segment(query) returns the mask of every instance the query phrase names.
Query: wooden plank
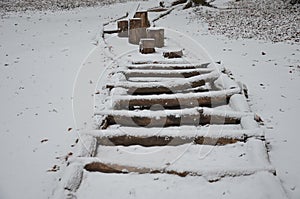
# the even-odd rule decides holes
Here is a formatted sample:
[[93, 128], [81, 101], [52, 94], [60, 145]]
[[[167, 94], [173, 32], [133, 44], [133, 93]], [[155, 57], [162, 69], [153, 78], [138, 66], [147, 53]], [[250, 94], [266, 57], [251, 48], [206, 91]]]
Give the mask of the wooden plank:
[[138, 82], [122, 81], [115, 83], [110, 83], [105, 87], [110, 88], [119, 87], [127, 89], [129, 94], [133, 94], [137, 95], [144, 94], [155, 94], [170, 93], [174, 93], [180, 91], [205, 85], [206, 82], [212, 82], [219, 78], [219, 72], [215, 71], [212, 72], [207, 74], [205, 74], [191, 77], [183, 79], [180, 81], [176, 81], [154, 82], [149, 83], [147, 82]]
[[179, 51], [171, 51], [163, 52], [163, 56], [166, 58], [172, 59], [173, 58], [181, 58], [183, 55], [183, 51], [181, 50], [177, 50]]
[[178, 137], [181, 139], [191, 139], [197, 137], [202, 137], [214, 139], [222, 138], [233, 139], [242, 141], [249, 138], [254, 137], [263, 140], [264, 133], [263, 129], [259, 128], [248, 129], [242, 129], [241, 124], [233, 124], [231, 125], [227, 124], [222, 125], [213, 125], [197, 127], [198, 126], [190, 126], [168, 127], [164, 128], [156, 127], [151, 128], [139, 127], [130, 127], [114, 125], [111, 126], [106, 129], [88, 131], [87, 134], [94, 137], [98, 139], [106, 138], [110, 138], [120, 136], [125, 136], [145, 138], [153, 136], [159, 137], [174, 138]]
[[[219, 146], [187, 144], [174, 147], [175, 146], [154, 147], [132, 146], [103, 146], [99, 145], [96, 157], [94, 158], [88, 158], [84, 162], [86, 166], [94, 162], [98, 162], [105, 165], [108, 170], [100, 170], [89, 168], [90, 171], [110, 172], [114, 173], [115, 171], [107, 168], [107, 167], [118, 170], [116, 173], [127, 173], [134, 172], [142, 174], [150, 173], [155, 170], [166, 172], [166, 171], [175, 172], [187, 172], [187, 174], [208, 176], [217, 178], [220, 177], [229, 176], [250, 175], [259, 171], [268, 171], [272, 173], [276, 173], [274, 169], [270, 164], [264, 142], [260, 140], [251, 139], [246, 142], [238, 142], [231, 144]], [[136, 170], [137, 167], [143, 170]], [[185, 153], [186, 149], [189, 151]]]
[[192, 69], [180, 70], [176, 69], [172, 70], [140, 70], [136, 69], [121, 71], [127, 78], [132, 77], [166, 77], [170, 78], [175, 77], [182, 77], [187, 78], [195, 76], [209, 73], [213, 71], [214, 70], [209, 68], [207, 68], [202, 69]]
[[113, 96], [113, 108], [118, 110], [122, 109], [131, 110], [136, 108], [143, 109], [148, 109], [152, 106], [158, 104], [164, 108], [169, 109], [173, 109], [199, 107], [212, 107], [227, 104], [229, 100], [232, 95], [241, 93], [239, 88], [233, 88], [233, 89], [218, 91], [212, 91], [197, 93], [184, 93], [170, 94], [166, 94], [162, 96], [158, 95], [132, 96]]
[[191, 125], [196, 126], [200, 125], [215, 124], [239, 124], [242, 116], [255, 116], [250, 113], [245, 113], [222, 111], [213, 111], [213, 109], [207, 108], [191, 108], [193, 109], [164, 110], [156, 111], [146, 110], [138, 111], [122, 110], [106, 111], [95, 113], [95, 115], [102, 115], [106, 116], [106, 122], [108, 126], [111, 125], [118, 124], [123, 126], [142, 127], [166, 127], [170, 126]]
[[232, 144], [240, 141], [241, 142], [245, 142], [245, 141], [244, 137], [236, 138], [222, 137], [216, 138], [200, 136], [193, 137], [179, 136], [147, 136], [149, 137], [134, 136], [124, 135], [122, 136], [101, 137], [98, 141], [99, 144], [105, 146], [111, 146], [120, 145], [125, 146], [138, 145], [146, 147], [159, 146], [176, 146], [184, 144], [191, 143], [203, 145], [221, 145]]
[[140, 64], [135, 64], [127, 66], [129, 70], [130, 69], [155, 69], [166, 70], [183, 69], [188, 69], [203, 68], [207, 68], [207, 66], [211, 63], [207, 63], [193, 64], [194, 63], [188, 64], [170, 64], [150, 63], [142, 64], [138, 63]]

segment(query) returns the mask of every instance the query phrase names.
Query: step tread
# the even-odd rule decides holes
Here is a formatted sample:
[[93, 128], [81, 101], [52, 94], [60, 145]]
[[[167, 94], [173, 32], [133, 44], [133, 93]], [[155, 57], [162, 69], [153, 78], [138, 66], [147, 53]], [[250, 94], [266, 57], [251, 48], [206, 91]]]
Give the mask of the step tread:
[[179, 69], [177, 68], [186, 69], [201, 68], [205, 68], [212, 67], [215, 65], [206, 62], [204, 63], [160, 63], [154, 64], [156, 63], [137, 64], [128, 65], [126, 66], [130, 69], [170, 69]]
[[212, 71], [212, 72], [205, 74], [203, 74], [187, 78], [181, 78], [180, 81], [176, 81], [172, 80], [161, 82], [131, 82], [126, 80], [122, 80], [116, 81], [109, 83], [107, 83], [107, 87], [114, 87], [131, 88], [129, 89], [136, 88], [149, 88], [162, 87], [171, 88], [169, 89], [180, 87], [187, 86], [187, 88], [190, 88], [194, 82], [207, 81], [207, 82], [216, 80], [220, 76], [220, 72], [216, 71]]
[[221, 146], [199, 145], [187, 144], [176, 146], [153, 147], [131, 146], [126, 147], [122, 146], [105, 146], [99, 145], [97, 149], [96, 156], [93, 158], [85, 158], [85, 164], [95, 162], [111, 165], [118, 165], [126, 167], [133, 167], [141, 169], [145, 169], [169, 171], [184, 172], [192, 173], [197, 175], [218, 177], [227, 176], [249, 175], [258, 171], [266, 171], [275, 172], [274, 168], [270, 165], [264, 143], [263, 141], [255, 139], [249, 139], [246, 143], [238, 142], [234, 144]]
[[254, 129], [249, 130], [241, 129], [240, 125], [211, 125], [207, 127], [199, 126], [200, 127], [192, 126], [186, 126], [172, 127], [158, 128], [128, 127], [118, 126], [114, 127], [109, 127], [103, 130], [94, 130], [87, 133], [99, 138], [104, 137], [109, 138], [119, 136], [124, 136], [147, 137], [153, 136], [176, 137], [191, 138], [195, 137], [202, 136], [213, 138], [223, 138], [221, 137], [230, 138], [241, 138], [245, 136], [250, 137], [260, 137], [264, 135], [264, 131], [260, 128]]
[[176, 118], [180, 118], [180, 117], [185, 115], [190, 116], [198, 116], [202, 115], [205, 116], [226, 117], [230, 117], [239, 119], [242, 117], [253, 116], [254, 119], [254, 114], [252, 113], [242, 112], [230, 110], [222, 109], [221, 110], [213, 108], [201, 107], [194, 107], [196, 108], [175, 109], [169, 110], [171, 109], [157, 110], [105, 110], [94, 113], [94, 115], [109, 115], [114, 116], [133, 117], [158, 118], [160, 117], [173, 116]]
[[226, 177], [216, 182], [212, 183], [208, 182], [204, 177], [194, 176], [188, 176], [184, 178], [176, 176], [164, 174], [146, 174], [142, 175], [130, 174], [119, 175], [113, 174], [105, 174], [97, 172], [86, 172], [85, 170], [82, 184], [78, 190], [76, 195], [78, 199], [83, 199], [87, 198], [92, 199], [97, 199], [101, 196], [108, 196], [111, 198], [130, 198], [151, 199], [182, 198], [197, 199], [201, 198], [212, 199], [225, 197], [226, 198], [242, 198], [246, 199], [261, 198], [279, 198], [286, 199], [285, 193], [275, 176], [267, 172], [259, 172], [249, 176], [230, 177]]

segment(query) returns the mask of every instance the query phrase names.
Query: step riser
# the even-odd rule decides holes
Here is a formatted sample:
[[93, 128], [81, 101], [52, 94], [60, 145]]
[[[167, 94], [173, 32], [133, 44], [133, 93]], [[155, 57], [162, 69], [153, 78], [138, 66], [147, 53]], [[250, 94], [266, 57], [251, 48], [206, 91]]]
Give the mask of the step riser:
[[210, 64], [208, 63], [204, 63], [206, 64], [200, 64], [196, 65], [190, 64], [181, 64], [183, 65], [169, 64], [164, 65], [162, 64], [140, 64], [132, 65], [128, 66], [128, 69], [148, 69], [165, 70], [172, 70], [176, 69], [181, 70], [187, 69], [208, 68], [206, 67]]
[[196, 99], [191, 98], [187, 99], [140, 99], [122, 100], [115, 102], [114, 109], [119, 110], [123, 109], [127, 110], [144, 109], [149, 109], [154, 105], [159, 105], [164, 108], [167, 109], [180, 109], [198, 107], [214, 107], [228, 104], [231, 96], [221, 96], [213, 98], [209, 97], [205, 97]]
[[133, 117], [113, 115], [107, 115], [106, 120], [107, 126], [118, 124], [123, 126], [142, 127], [168, 127], [172, 126], [191, 125], [196, 126], [200, 125], [215, 124], [239, 124], [240, 122], [240, 118], [228, 117], [221, 116], [199, 115], [186, 115], [177, 117], [172, 115], [168, 116], [163, 116], [155, 118], [143, 117]]
[[113, 173], [120, 174], [134, 173], [143, 174], [168, 174], [177, 175], [181, 177], [186, 177], [184, 176], [191, 175], [195, 176], [198, 174], [191, 172], [179, 172], [171, 170], [165, 171], [167, 170], [153, 170], [149, 168], [139, 168], [126, 166], [120, 165], [110, 164], [106, 164], [98, 162], [93, 162], [95, 163], [92, 163], [85, 165], [84, 169], [91, 172]]
[[190, 72], [175, 73], [176, 74], [172, 73], [166, 74], [151, 72], [147, 73], [131, 72], [125, 73], [125, 76], [128, 80], [128, 78], [137, 77], [153, 77], [170, 78], [187, 78], [199, 75], [201, 75], [209, 73], [211, 71], [203, 72], [196, 72], [198, 71]]
[[103, 137], [98, 139], [98, 143], [99, 145], [108, 146], [125, 146], [138, 145], [146, 147], [159, 146], [177, 146], [189, 143], [192, 143], [202, 145], [221, 145], [232, 144], [238, 142], [245, 142], [245, 139], [229, 138], [220, 138], [202, 137], [204, 136], [191, 138], [180, 137], [176, 137], [156, 136], [145, 137], [127, 136], [116, 136], [114, 137]]
[[[110, 89], [119, 87], [128, 89], [127, 94], [132, 95], [146, 95], [165, 94], [171, 94], [183, 91], [187, 89], [195, 88], [197, 87], [204, 86], [206, 82], [204, 81], [206, 80], [199, 80], [201, 81], [197, 81], [182, 85], [178, 86], [171, 87], [159, 86], [140, 87], [130, 86], [132, 87], [121, 86], [120, 84], [119, 86], [109, 85], [105, 86]], [[136, 82], [131, 82], [134, 83]]]

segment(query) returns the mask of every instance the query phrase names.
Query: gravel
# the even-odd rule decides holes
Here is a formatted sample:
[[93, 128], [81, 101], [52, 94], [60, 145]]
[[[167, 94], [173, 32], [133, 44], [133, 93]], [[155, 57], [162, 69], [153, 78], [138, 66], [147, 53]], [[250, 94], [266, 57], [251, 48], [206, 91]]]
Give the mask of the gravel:
[[[223, 9], [219, 9], [197, 6], [194, 10], [195, 16], [192, 20], [206, 21], [209, 26], [209, 31], [213, 34], [217, 34], [224, 35], [230, 38], [251, 38], [276, 42], [280, 42], [284, 41], [292, 43], [300, 43], [300, 4], [291, 5], [289, 0], [238, 0], [228, 4], [228, 8]], [[122, 2], [128, 2], [128, 0], [0, 0], [0, 12], [1, 16], [5, 15], [10, 12], [19, 12], [31, 10], [37, 10], [41, 11], [48, 10], [66, 10], [81, 7], [91, 7], [105, 5]], [[133, 2], [138, 0], [129, 0]]]
[[289, 1], [275, 0], [242, 0], [240, 1], [232, 2], [228, 4], [228, 8], [224, 9], [218, 9], [202, 7], [198, 7], [194, 9], [197, 20], [202, 20], [208, 23], [209, 27], [209, 31], [213, 34], [217, 34], [224, 35], [231, 38], [251, 38], [276, 42], [300, 43], [300, 4], [291, 5]]
[[31, 10], [45, 11], [46, 10], [64, 10], [73, 9], [79, 7], [91, 7], [105, 5], [116, 3], [126, 2], [131, 1], [138, 1], [136, 0], [0, 0], [0, 11], [2, 15], [9, 12], [19, 12]]

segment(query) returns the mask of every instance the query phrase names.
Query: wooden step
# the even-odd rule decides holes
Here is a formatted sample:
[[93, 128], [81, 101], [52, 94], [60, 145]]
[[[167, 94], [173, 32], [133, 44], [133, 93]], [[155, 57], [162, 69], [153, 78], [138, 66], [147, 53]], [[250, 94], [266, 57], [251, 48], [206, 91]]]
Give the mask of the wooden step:
[[170, 109], [189, 108], [202, 106], [203, 107], [210, 107], [227, 104], [231, 96], [235, 94], [239, 94], [241, 92], [240, 88], [232, 88], [232, 89], [217, 91], [212, 91], [196, 93], [197, 92], [189, 93], [178, 93], [174, 94], [154, 95], [133, 95], [115, 96], [111, 96], [111, 100], [113, 101], [113, 108], [118, 110], [123, 109], [132, 110], [137, 108], [142, 109], [148, 109], [155, 105], [160, 105], [165, 108]]
[[124, 73], [127, 78], [134, 77], [162, 77], [175, 78], [173, 77], [182, 78], [186, 78], [203, 74], [206, 74], [211, 72], [214, 70], [211, 68], [200, 68], [195, 69], [190, 69], [180, 70], [176, 69], [172, 70], [148, 70], [136, 69], [121, 71], [120, 72]]
[[90, 172], [84, 171], [84, 179], [76, 195], [78, 199], [95, 199], [101, 197], [106, 198], [106, 196], [110, 198], [132, 198], [155, 199], [178, 198], [198, 199], [201, 198], [209, 199], [224, 198], [239, 198], [248, 199], [259, 198], [263, 199], [270, 198], [274, 198], [287, 199], [285, 191], [282, 187], [277, 177], [268, 171], [257, 172], [252, 175], [231, 177], [223, 177], [221, 180], [208, 178], [203, 176], [190, 176], [182, 177], [174, 175], [162, 174], [145, 174], [141, 175], [129, 174], [118, 175], [111, 173]]
[[187, 89], [201, 86], [205, 85], [206, 82], [212, 82], [216, 80], [220, 76], [220, 72], [214, 71], [213, 72], [206, 74], [191, 77], [182, 79], [181, 81], [176, 81], [154, 82], [139, 82], [121, 81], [114, 83], [110, 83], [105, 86], [110, 89], [117, 87], [119, 87], [127, 89], [129, 94], [153, 94], [172, 93], [180, 91]]
[[185, 77], [177, 77], [173, 78], [169, 77], [170, 78], [158, 77], [131, 77], [126, 79], [131, 82], [165, 82], [176, 81], [180, 81]]
[[[179, 64], [190, 64], [192, 63], [184, 59], [182, 59], [170, 60], [162, 58], [160, 59], [147, 59], [146, 57], [142, 57], [144, 58], [140, 60], [138, 59], [132, 60], [131, 63], [132, 65], [136, 65], [151, 64], [176, 64], [174, 65]], [[208, 61], [207, 62], [199, 63], [198, 64], [210, 63]]]
[[125, 146], [98, 146], [95, 158], [87, 158], [83, 160], [85, 167], [88, 171], [96, 171], [108, 173], [127, 173], [134, 172], [142, 174], [149, 173], [161, 173], [174, 174], [182, 176], [190, 175], [222, 177], [227, 176], [234, 176], [249, 175], [261, 171], [267, 171], [275, 173], [275, 171], [268, 161], [268, 157], [264, 142], [256, 139], [249, 139], [246, 143], [240, 142], [228, 145], [220, 146], [200, 145], [186, 144], [178, 146], [151, 147], [133, 146], [123, 147]]
[[245, 139], [246, 140], [244, 136], [232, 138], [224, 137], [216, 138], [212, 138], [208, 136], [207, 137], [203, 136], [188, 137], [186, 136], [150, 136], [146, 137], [136, 136], [123, 135], [123, 136], [101, 137], [99, 140], [99, 144], [105, 146], [118, 146], [120, 145], [125, 146], [138, 145], [146, 147], [161, 146], [176, 146], [184, 144], [191, 143], [203, 145], [221, 145], [232, 144], [238, 142], [245, 142]]
[[175, 64], [139, 64], [127, 65], [128, 69], [148, 69], [165, 70], [183, 69], [190, 69], [203, 68], [207, 68], [210, 63], [191, 64], [179, 64], [173, 63]]
[[94, 130], [89, 132], [89, 134], [98, 139], [98, 144], [110, 146], [117, 145], [129, 146], [132, 145], [139, 145], [147, 147], [154, 146], [166, 146], [164, 145], [175, 146], [190, 143], [206, 145], [222, 145], [235, 143], [239, 141], [244, 142], [251, 137], [255, 137], [259, 138], [264, 135], [262, 129], [244, 130], [238, 127], [238, 125], [233, 126], [227, 125], [215, 125], [211, 125], [207, 127], [184, 126], [176, 127], [157, 128], [129, 127], [110, 127], [104, 130]]
[[171, 126], [190, 125], [199, 126], [197, 125], [218, 124], [239, 124], [242, 117], [250, 116], [254, 118], [254, 114], [250, 113], [243, 113], [224, 110], [215, 110], [208, 108], [197, 108], [169, 110], [160, 110], [156, 111], [146, 110], [137, 110], [133, 111], [127, 110], [120, 110], [102, 111], [94, 114], [97, 115], [101, 115], [106, 116], [106, 126], [117, 124], [125, 126], [144, 127], [166, 127]]

